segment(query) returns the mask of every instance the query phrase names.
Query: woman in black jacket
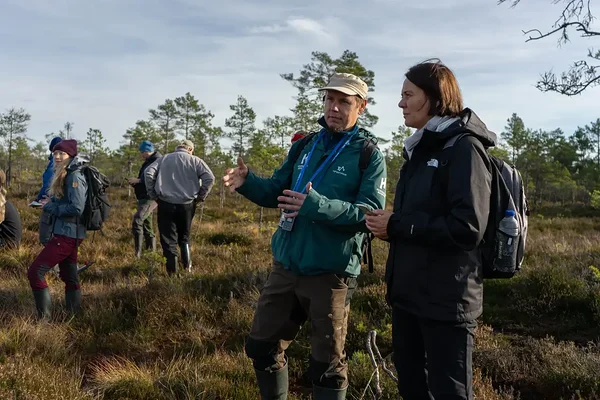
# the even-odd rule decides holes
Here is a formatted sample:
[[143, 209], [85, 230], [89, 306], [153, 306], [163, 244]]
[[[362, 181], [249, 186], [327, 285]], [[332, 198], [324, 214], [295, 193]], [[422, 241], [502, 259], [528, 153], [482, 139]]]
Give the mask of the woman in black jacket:
[[[396, 190], [393, 211], [377, 210], [367, 217], [367, 226], [377, 237], [391, 242], [386, 269], [387, 298], [393, 310], [393, 338], [394, 360], [399, 375], [398, 388], [403, 400], [426, 399], [472, 399], [472, 356], [476, 318], [481, 315], [483, 290], [480, 244], [486, 229], [490, 205], [491, 181], [491, 164], [485, 148], [494, 146], [496, 137], [470, 109], [464, 109], [459, 87], [453, 72], [440, 62], [425, 62], [411, 67], [406, 74], [399, 106], [403, 111], [406, 126], [417, 129], [404, 143], [404, 162]], [[456, 139], [467, 131], [469, 135]]]

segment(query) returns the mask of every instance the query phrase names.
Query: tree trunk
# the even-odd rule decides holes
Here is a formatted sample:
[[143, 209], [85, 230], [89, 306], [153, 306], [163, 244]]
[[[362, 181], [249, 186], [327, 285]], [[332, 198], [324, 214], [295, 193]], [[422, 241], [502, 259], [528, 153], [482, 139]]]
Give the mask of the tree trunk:
[[596, 166], [599, 167], [600, 167], [600, 134], [596, 135]]
[[9, 145], [8, 164], [8, 168], [9, 172], [6, 177], [7, 179], [7, 186], [10, 187], [12, 178], [12, 138], [13, 134], [12, 131], [12, 127], [11, 125], [11, 130], [9, 134]]
[[[128, 178], [131, 177], [132, 171], [132, 162], [131, 157], [130, 155], [128, 162]], [[128, 198], [130, 198], [132, 193], [132, 186], [130, 185], [128, 185]]]
[[221, 179], [220, 185], [220, 189], [219, 198], [220, 206], [221, 210], [224, 206], [225, 196], [225, 187], [223, 182]]
[[198, 222], [198, 224], [201, 224], [202, 223], [204, 208], [205, 204], [203, 203], [201, 203], [200, 208], [200, 214]]
[[185, 134], [185, 139], [188, 140], [189, 140], [189, 115], [186, 116]]

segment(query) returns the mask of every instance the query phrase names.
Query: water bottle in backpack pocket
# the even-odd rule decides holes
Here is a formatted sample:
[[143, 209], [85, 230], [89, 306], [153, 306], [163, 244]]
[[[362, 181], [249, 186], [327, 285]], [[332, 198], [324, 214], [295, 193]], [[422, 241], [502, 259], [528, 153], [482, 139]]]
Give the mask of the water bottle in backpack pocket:
[[[490, 205], [488, 221], [480, 246], [482, 261], [482, 274], [484, 279], [504, 279], [511, 278], [521, 269], [524, 258], [528, 233], [528, 223], [529, 209], [522, 177], [517, 168], [509, 165], [499, 158], [488, 153], [492, 176], [490, 199]], [[462, 138], [471, 135], [469, 131], [452, 138], [444, 145], [444, 149], [453, 146]]]
[[509, 273], [514, 272], [517, 261], [518, 248], [520, 237], [520, 224], [516, 217], [516, 212], [513, 210], [506, 210], [504, 218], [500, 222], [498, 226], [498, 231], [496, 237], [495, 249], [494, 268], [497, 271], [501, 273]]

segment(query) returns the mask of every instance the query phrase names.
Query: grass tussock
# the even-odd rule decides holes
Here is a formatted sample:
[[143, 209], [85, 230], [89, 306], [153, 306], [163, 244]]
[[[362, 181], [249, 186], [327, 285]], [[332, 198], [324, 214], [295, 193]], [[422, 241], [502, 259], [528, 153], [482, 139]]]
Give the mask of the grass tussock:
[[475, 360], [497, 385], [509, 386], [521, 392], [523, 398], [559, 398], [570, 399], [574, 394], [586, 399], [595, 399], [600, 395], [600, 381], [597, 376], [600, 369], [600, 353], [598, 345], [591, 343], [585, 346], [579, 346], [572, 342], [558, 342], [550, 337], [539, 339], [528, 337], [512, 337], [496, 347], [479, 350], [476, 354]]
[[119, 358], [106, 359], [95, 363], [90, 367], [91, 375], [90, 384], [93, 390], [107, 400], [118, 399], [140, 400], [145, 399], [219, 399], [223, 398], [248, 399], [258, 398], [258, 391], [252, 383], [253, 373], [251, 365], [247, 359], [240, 356], [221, 352], [216, 352], [210, 355], [197, 359], [186, 357], [172, 359], [167, 362], [159, 362], [148, 365], [139, 365], [127, 359]]
[[[22, 248], [0, 252], [0, 399], [73, 399], [77, 400], [148, 399], [258, 399], [252, 366], [243, 349], [260, 292], [268, 277], [271, 266], [270, 237], [276, 226], [280, 212], [266, 209], [261, 222], [259, 208], [235, 196], [227, 196], [225, 206], [220, 209], [217, 196], [211, 196], [193, 223], [191, 238], [193, 273], [180, 272], [171, 278], [165, 274], [163, 254], [145, 252], [140, 260], [134, 257], [129, 223], [136, 207], [124, 191], [111, 194], [115, 210], [104, 228], [105, 235], [91, 234], [81, 245], [80, 262], [93, 260], [97, 263], [81, 275], [84, 311], [73, 319], [64, 312], [64, 285], [52, 272], [47, 275], [52, 298], [53, 318], [44, 324], [34, 320], [34, 304], [25, 273], [41, 249], [36, 233], [40, 211], [26, 207], [26, 198], [13, 198], [22, 215], [25, 230]], [[484, 313], [476, 333], [474, 384], [478, 400], [599, 398], [600, 351], [596, 344], [600, 339], [600, 278], [592, 266], [600, 266], [600, 217], [568, 218], [549, 214], [531, 219], [527, 256], [522, 273], [512, 279], [485, 282]], [[374, 241], [375, 273], [363, 272], [352, 301], [347, 340], [350, 381], [349, 399], [371, 398], [373, 369], [366, 351], [366, 341], [370, 330], [377, 330], [377, 344], [383, 356], [389, 358], [392, 348], [391, 312], [384, 298], [386, 288], [383, 278], [388, 245], [381, 241]], [[309, 399], [310, 383], [307, 373], [310, 350], [310, 322], [305, 323], [288, 352], [290, 359], [290, 399]], [[380, 370], [382, 399], [398, 398], [395, 383]]]
[[211, 234], [208, 238], [208, 242], [213, 245], [218, 246], [229, 245], [248, 246], [252, 244], [252, 240], [248, 236], [236, 233], [228, 233], [223, 232]]
[[21, 355], [0, 357], [0, 398], [15, 400], [95, 400], [98, 398], [86, 391], [81, 390], [82, 380], [82, 374], [79, 366], [65, 366], [58, 363], [50, 363], [41, 353], [32, 358], [26, 358]]

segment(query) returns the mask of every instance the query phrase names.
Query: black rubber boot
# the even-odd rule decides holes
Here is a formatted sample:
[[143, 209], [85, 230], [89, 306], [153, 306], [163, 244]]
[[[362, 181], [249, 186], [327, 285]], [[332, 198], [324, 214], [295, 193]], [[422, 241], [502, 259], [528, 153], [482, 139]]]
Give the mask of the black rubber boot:
[[181, 255], [181, 259], [183, 266], [183, 268], [187, 270], [187, 272], [191, 272], [192, 270], [191, 254], [189, 244], [188, 245], [187, 243], [180, 246]]
[[156, 251], [156, 238], [154, 237], [146, 237], [145, 240], [145, 249], [151, 251]]
[[286, 366], [274, 372], [255, 370], [258, 385], [261, 396], [261, 400], [286, 400], [288, 392], [288, 363]]
[[144, 240], [143, 235], [138, 234], [134, 234], [134, 238], [135, 256], [136, 258], [140, 258], [142, 253], [142, 249], [143, 241]]
[[65, 290], [65, 297], [66, 309], [68, 313], [75, 314], [79, 312], [81, 308], [81, 290]]
[[51, 300], [48, 288], [40, 290], [34, 290], [33, 293], [35, 301], [37, 316], [40, 319], [50, 319], [51, 315]]
[[178, 257], [176, 256], [167, 256], [166, 259], [166, 268], [168, 275], [173, 275], [176, 271], [178, 261]]
[[342, 389], [336, 389], [320, 387], [313, 384], [313, 400], [346, 400], [347, 387]]

